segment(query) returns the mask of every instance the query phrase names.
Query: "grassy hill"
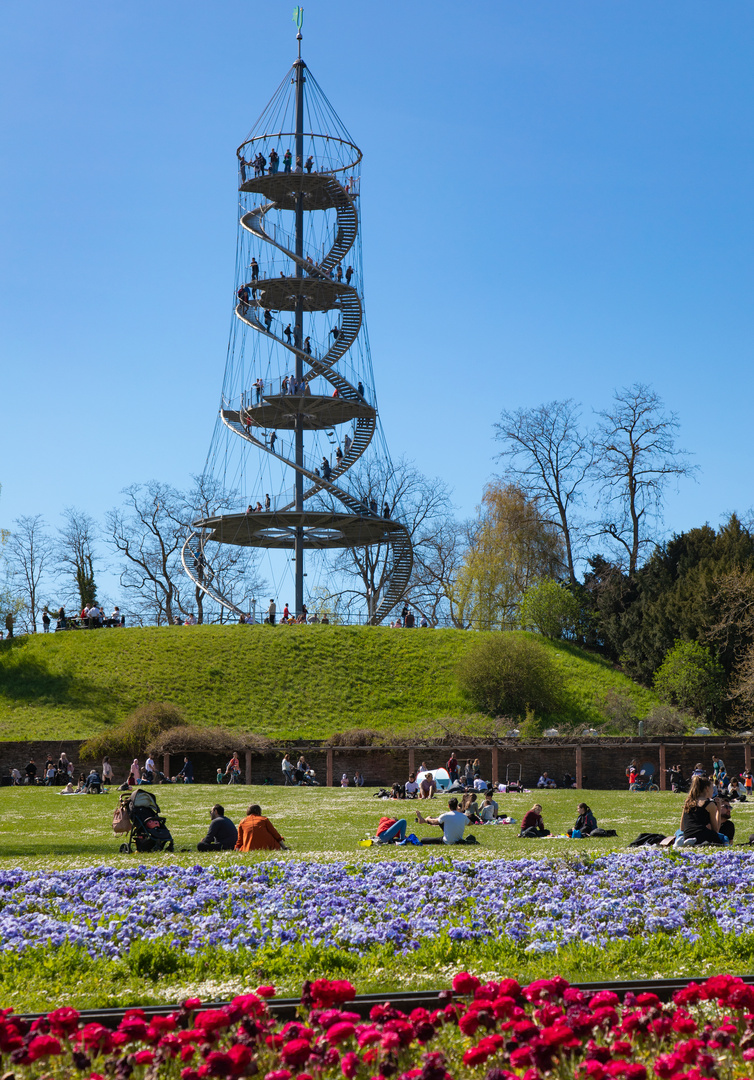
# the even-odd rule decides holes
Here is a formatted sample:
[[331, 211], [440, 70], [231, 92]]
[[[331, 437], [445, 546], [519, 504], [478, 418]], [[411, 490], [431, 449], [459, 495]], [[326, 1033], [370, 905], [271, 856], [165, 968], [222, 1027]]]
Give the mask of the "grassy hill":
[[[181, 708], [191, 723], [221, 725], [281, 738], [321, 738], [352, 727], [404, 729], [445, 717], [467, 717], [472, 711], [456, 685], [454, 670], [460, 656], [478, 638], [475, 634], [450, 630], [395, 631], [388, 628], [346, 627], [249, 627], [225, 626], [146, 628], [43, 635], [0, 642], [0, 736], [1, 740], [88, 737], [119, 721], [144, 702], [166, 700]], [[609, 663], [568, 644], [546, 642], [564, 668], [568, 686], [568, 706], [561, 724], [606, 723], [599, 703], [608, 691], [629, 694], [640, 717], [657, 703], [653, 694], [613, 669]]]

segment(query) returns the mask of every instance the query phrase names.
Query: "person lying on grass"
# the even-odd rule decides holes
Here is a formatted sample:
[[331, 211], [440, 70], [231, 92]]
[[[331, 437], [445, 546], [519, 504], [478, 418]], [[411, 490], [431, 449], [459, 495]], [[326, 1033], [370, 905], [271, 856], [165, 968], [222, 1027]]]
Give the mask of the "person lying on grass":
[[458, 809], [458, 800], [454, 797], [448, 800], [449, 810], [435, 818], [431, 817], [425, 818], [418, 810], [416, 814], [416, 821], [420, 824], [426, 824], [439, 827], [443, 833], [442, 837], [422, 839], [422, 845], [443, 843], [447, 845], [470, 843], [476, 843], [475, 837], [470, 836], [464, 841], [464, 831], [469, 820], [467, 816]]

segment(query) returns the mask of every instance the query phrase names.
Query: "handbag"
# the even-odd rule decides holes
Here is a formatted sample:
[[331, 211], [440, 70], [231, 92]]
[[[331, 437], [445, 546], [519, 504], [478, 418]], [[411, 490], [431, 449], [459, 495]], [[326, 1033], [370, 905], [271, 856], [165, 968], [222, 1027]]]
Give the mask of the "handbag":
[[112, 827], [115, 834], [129, 833], [132, 828], [132, 824], [129, 812], [126, 806], [121, 804], [114, 809]]

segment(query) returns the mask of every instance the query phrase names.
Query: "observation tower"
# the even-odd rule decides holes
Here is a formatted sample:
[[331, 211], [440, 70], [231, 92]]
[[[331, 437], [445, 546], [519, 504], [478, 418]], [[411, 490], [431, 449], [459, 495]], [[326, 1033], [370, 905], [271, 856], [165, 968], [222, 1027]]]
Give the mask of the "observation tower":
[[301, 57], [301, 31], [299, 23], [297, 58], [238, 152], [239, 213], [234, 309], [220, 409], [204, 474], [205, 487], [224, 493], [196, 519], [182, 549], [183, 568], [201, 591], [239, 615], [249, 610], [243, 601], [229, 596], [216, 569], [220, 544], [292, 552], [296, 615], [305, 604], [305, 550], [381, 547], [387, 563], [380, 594], [368, 598], [368, 622], [378, 624], [403, 599], [414, 561], [410, 536], [397, 506], [383, 494], [365, 489], [362, 470], [372, 456], [389, 465], [389, 455], [380, 424], [364, 313], [359, 215], [361, 154]]

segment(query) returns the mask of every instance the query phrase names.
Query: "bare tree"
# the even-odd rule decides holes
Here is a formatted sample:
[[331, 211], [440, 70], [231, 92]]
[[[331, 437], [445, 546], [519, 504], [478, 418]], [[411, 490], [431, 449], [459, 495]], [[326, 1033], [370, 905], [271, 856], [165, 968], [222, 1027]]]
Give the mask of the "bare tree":
[[20, 621], [25, 622], [29, 631], [36, 634], [36, 622], [40, 612], [40, 590], [52, 563], [54, 547], [53, 542], [47, 532], [42, 515], [20, 517], [14, 521], [14, 530], [9, 535], [6, 550], [10, 593], [23, 605], [19, 609]]
[[[442, 480], [426, 478], [412, 463], [402, 459], [395, 463], [387, 459], [372, 459], [349, 473], [349, 491], [361, 501], [375, 500], [380, 508], [387, 504], [391, 515], [407, 526], [413, 545], [415, 562], [430, 556], [431, 543], [437, 541], [438, 530], [451, 519], [452, 506], [447, 486]], [[390, 576], [392, 557], [390, 544], [345, 549], [336, 559], [334, 569], [338, 580], [332, 580], [328, 586], [328, 596], [333, 599], [338, 598], [348, 609], [354, 606], [376, 609]], [[419, 589], [419, 581], [415, 576], [412, 587]], [[421, 586], [425, 600], [427, 580]]]
[[425, 532], [415, 551], [414, 564], [406, 600], [433, 626], [447, 619], [454, 626], [463, 629], [465, 625], [457, 607], [454, 585], [458, 572], [462, 565], [467, 544], [467, 531], [465, 525], [450, 518], [440, 518], [435, 527]]
[[[135, 609], [145, 616], [155, 617], [158, 625], [174, 623], [179, 614], [187, 615], [197, 609], [199, 622], [205, 621], [205, 593], [191, 583], [183, 569], [180, 554], [193, 520], [214, 515], [231, 504], [232, 497], [212, 482], [198, 479], [194, 490], [187, 494], [157, 480], [124, 488], [125, 506], [111, 510], [106, 516], [110, 544], [122, 557], [124, 565], [120, 575], [121, 586], [132, 593]], [[213, 585], [233, 602], [242, 602], [257, 585], [253, 578], [253, 557], [248, 550], [227, 545], [218, 545], [212, 559]], [[221, 608], [212, 615], [221, 622], [226, 616]]]
[[530, 500], [535, 499], [541, 515], [562, 533], [566, 562], [571, 586], [577, 583], [574, 565], [577, 529], [573, 514], [574, 508], [580, 502], [583, 485], [590, 479], [594, 458], [593, 444], [589, 433], [582, 430], [580, 424], [580, 405], [569, 399], [564, 401], [553, 401], [533, 408], [502, 412], [500, 421], [494, 425], [503, 448], [497, 456], [507, 464], [506, 477], [514, 481]]
[[665, 411], [663, 400], [647, 385], [637, 383], [615, 392], [613, 408], [599, 413], [600, 423], [595, 442], [595, 474], [601, 485], [603, 515], [597, 529], [600, 533], [613, 539], [624, 551], [628, 559], [628, 577], [634, 577], [643, 548], [657, 543], [657, 536], [652, 534], [652, 523], [655, 527], [661, 522], [664, 493], [670, 479], [694, 475], [696, 468], [690, 464], [687, 452], [675, 446], [679, 422], [675, 413]]
[[75, 582], [76, 594], [69, 592], [69, 596], [76, 595], [82, 609], [93, 604], [96, 597], [96, 586], [94, 570], [95, 547], [98, 536], [98, 527], [93, 518], [85, 512], [74, 507], [68, 507], [63, 512], [64, 524], [58, 531], [59, 535], [56, 547], [56, 560], [59, 570]]

